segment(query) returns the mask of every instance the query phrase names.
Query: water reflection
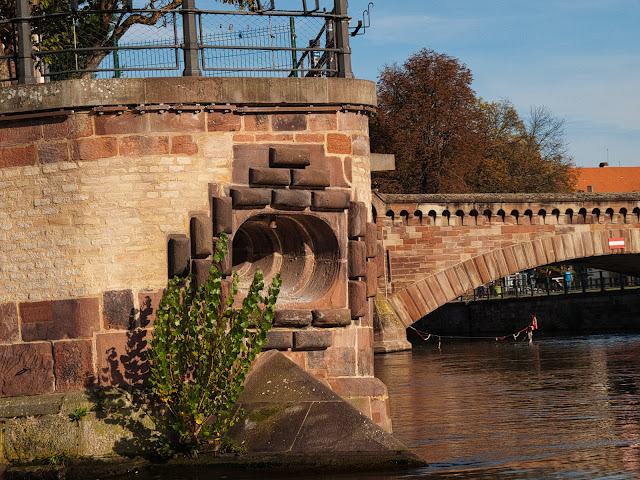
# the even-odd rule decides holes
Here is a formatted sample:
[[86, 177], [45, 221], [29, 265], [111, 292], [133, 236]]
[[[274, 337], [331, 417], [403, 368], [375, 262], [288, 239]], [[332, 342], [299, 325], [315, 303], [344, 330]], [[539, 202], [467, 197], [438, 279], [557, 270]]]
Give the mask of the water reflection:
[[534, 479], [640, 479], [640, 431], [639, 390], [640, 336], [597, 336], [580, 338], [538, 338], [533, 346], [522, 343], [471, 343], [443, 344], [440, 352], [435, 344], [426, 344], [412, 351], [376, 357], [376, 373], [388, 386], [396, 436], [432, 464], [429, 469], [403, 477]]

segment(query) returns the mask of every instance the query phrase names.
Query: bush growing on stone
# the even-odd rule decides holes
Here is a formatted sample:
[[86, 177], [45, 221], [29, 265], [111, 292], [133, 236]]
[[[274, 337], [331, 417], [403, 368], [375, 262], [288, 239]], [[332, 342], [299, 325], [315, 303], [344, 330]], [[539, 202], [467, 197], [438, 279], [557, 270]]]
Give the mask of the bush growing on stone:
[[277, 297], [281, 286], [280, 275], [276, 276], [266, 294], [262, 295], [264, 281], [262, 271], [257, 271], [240, 308], [234, 308], [234, 298], [237, 293], [238, 276], [234, 274], [231, 288], [226, 299], [222, 289], [222, 275], [218, 265], [227, 253], [228, 236], [221, 234], [207, 281], [196, 289], [192, 275], [184, 279], [176, 277], [170, 280], [159, 305], [153, 338], [150, 344], [150, 382], [153, 391], [165, 406], [166, 414], [158, 415], [156, 421], [161, 429], [169, 432], [167, 440], [172, 450], [195, 453], [205, 440], [217, 441], [243, 415], [242, 411], [234, 410], [250, 365], [266, 341], [268, 332], [273, 322]]

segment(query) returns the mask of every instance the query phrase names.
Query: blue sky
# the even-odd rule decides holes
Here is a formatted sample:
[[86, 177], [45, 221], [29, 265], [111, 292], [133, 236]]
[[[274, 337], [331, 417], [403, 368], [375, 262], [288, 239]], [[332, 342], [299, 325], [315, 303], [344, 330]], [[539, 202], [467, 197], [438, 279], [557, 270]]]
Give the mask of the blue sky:
[[[640, 166], [640, 0], [377, 0], [371, 8], [371, 26], [363, 36], [352, 37], [353, 67], [356, 78], [376, 80], [382, 67], [393, 62], [401, 63], [420, 48], [427, 48], [459, 58], [474, 74], [473, 89], [486, 100], [510, 99], [523, 117], [531, 106], [547, 106], [557, 116], [566, 120], [565, 130], [571, 153], [577, 166], [594, 167], [608, 159], [610, 166]], [[349, 0], [349, 11], [356, 23], [369, 3], [365, 0]]]

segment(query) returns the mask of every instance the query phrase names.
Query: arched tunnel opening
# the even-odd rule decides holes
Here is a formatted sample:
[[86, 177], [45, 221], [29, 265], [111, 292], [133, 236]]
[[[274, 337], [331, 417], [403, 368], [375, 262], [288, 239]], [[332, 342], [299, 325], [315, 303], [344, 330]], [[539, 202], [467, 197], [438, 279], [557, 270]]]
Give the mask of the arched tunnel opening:
[[331, 227], [321, 219], [308, 215], [261, 214], [251, 217], [240, 226], [234, 235], [232, 247], [233, 270], [239, 274], [238, 288], [241, 294], [247, 291], [258, 268], [265, 274], [265, 284], [269, 284], [278, 271], [282, 278], [280, 300], [295, 302], [310, 302], [323, 297], [331, 287], [338, 277], [340, 255], [338, 241]]

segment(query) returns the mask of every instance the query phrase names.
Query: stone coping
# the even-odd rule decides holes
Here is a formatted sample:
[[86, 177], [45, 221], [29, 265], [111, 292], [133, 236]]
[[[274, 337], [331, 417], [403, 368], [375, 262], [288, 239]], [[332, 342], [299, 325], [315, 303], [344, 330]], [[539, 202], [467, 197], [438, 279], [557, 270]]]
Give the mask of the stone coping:
[[181, 104], [186, 105], [226, 105], [276, 106], [283, 105], [290, 106], [357, 105], [373, 107], [377, 106], [375, 83], [367, 80], [336, 78], [255, 78], [233, 77], [216, 78], [204, 77], [167, 77], [161, 78], [92, 79], [69, 80], [31, 85], [15, 85], [0, 88], [0, 115], [5, 115], [32, 112], [91, 108], [105, 106]]
[[480, 203], [484, 204], [495, 203], [524, 203], [571, 202], [569, 203], [612, 201], [640, 201], [640, 191], [636, 192], [606, 193], [469, 193], [447, 194], [387, 194], [376, 192], [375, 195], [385, 204], [398, 203], [459, 204]]

